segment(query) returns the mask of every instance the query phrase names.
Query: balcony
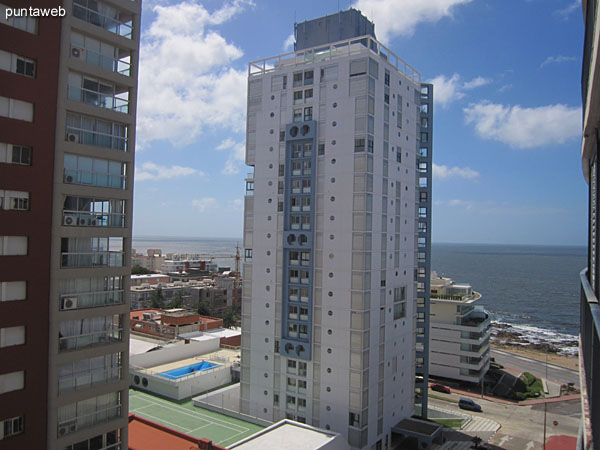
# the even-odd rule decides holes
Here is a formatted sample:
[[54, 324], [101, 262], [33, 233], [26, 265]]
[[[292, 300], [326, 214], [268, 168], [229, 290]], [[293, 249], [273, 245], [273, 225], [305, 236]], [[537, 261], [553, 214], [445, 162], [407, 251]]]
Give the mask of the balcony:
[[115, 53], [124, 55], [120, 58], [116, 58], [102, 54], [93, 50], [88, 47], [83, 48], [78, 45], [71, 44], [71, 57], [75, 59], [83, 61], [88, 64], [103, 68], [105, 70], [121, 74], [129, 77], [131, 73], [131, 64], [129, 63], [130, 55], [126, 52], [115, 48]]
[[112, 367], [86, 371], [74, 374], [67, 377], [59, 377], [59, 393], [69, 392], [78, 390], [87, 389], [97, 385], [113, 382], [121, 379], [122, 367], [117, 365], [116, 367]]
[[100, 267], [123, 267], [124, 252], [120, 251], [98, 251], [96, 252], [77, 252], [75, 253], [65, 252], [61, 254], [61, 267], [66, 268], [77, 268]]
[[115, 325], [111, 325], [106, 329], [98, 332], [62, 337], [59, 338], [59, 347], [60, 351], [75, 350], [100, 345], [104, 345], [117, 342], [122, 342], [122, 337], [123, 329]]
[[77, 18], [104, 29], [117, 35], [130, 39], [132, 38], [132, 19], [127, 15], [121, 13], [114, 8], [98, 1], [89, 2], [88, 0], [73, 0], [73, 16]]
[[94, 186], [118, 189], [126, 189], [126, 175], [109, 174], [104, 172], [99, 172], [74, 169], [64, 169], [64, 182], [71, 184], [89, 185]]
[[587, 268], [580, 272], [581, 292], [581, 311], [580, 356], [582, 403], [590, 414], [582, 413], [582, 429], [580, 439], [581, 448], [600, 448], [600, 384], [597, 380], [594, 384], [592, 377], [593, 373], [600, 374], [600, 304], [587, 278]]
[[[100, 86], [93, 89], [79, 86], [71, 85], [68, 86], [68, 99], [90, 105], [128, 114], [129, 110], [129, 95], [128, 91], [115, 94], [113, 86], [100, 84]], [[100, 92], [106, 89], [106, 93]]]
[[60, 302], [60, 310], [80, 309], [123, 304], [124, 302], [123, 290], [109, 290], [111, 291], [65, 294], [61, 295]]
[[88, 212], [84, 212], [69, 210], [63, 210], [63, 225], [68, 226], [73, 226], [114, 227], [121, 228], [125, 227], [125, 215], [121, 213], [116, 213], [96, 214]]

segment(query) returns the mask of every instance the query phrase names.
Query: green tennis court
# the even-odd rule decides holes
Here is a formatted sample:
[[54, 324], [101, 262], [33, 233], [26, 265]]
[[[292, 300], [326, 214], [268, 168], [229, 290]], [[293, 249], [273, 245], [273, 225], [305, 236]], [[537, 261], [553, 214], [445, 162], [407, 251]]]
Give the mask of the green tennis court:
[[129, 412], [198, 438], [206, 438], [212, 440], [215, 444], [226, 447], [262, 429], [260, 426], [200, 408], [194, 407], [191, 399], [181, 404], [135, 390], [129, 390]]

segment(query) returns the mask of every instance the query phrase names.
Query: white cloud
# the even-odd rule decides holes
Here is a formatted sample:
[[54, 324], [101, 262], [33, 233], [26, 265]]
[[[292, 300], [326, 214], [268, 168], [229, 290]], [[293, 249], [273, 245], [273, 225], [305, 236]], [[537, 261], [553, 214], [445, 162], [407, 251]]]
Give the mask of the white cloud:
[[224, 174], [231, 175], [239, 173], [245, 159], [245, 141], [237, 142], [230, 138], [227, 138], [219, 144], [216, 149], [220, 151], [229, 150], [229, 154], [222, 172]]
[[135, 173], [135, 179], [136, 181], [169, 179], [192, 175], [201, 176], [205, 175], [202, 171], [189, 167], [185, 167], [174, 165], [170, 167], [160, 165], [150, 162], [146, 162], [136, 168]]
[[576, 57], [568, 56], [558, 55], [556, 56], [550, 56], [548, 57], [541, 63], [540, 68], [542, 68], [546, 66], [547, 65], [555, 63], [561, 63], [565, 62], [576, 61], [577, 59]]
[[294, 47], [295, 39], [294, 33], [291, 33], [286, 39], [283, 46], [283, 50], [286, 51], [292, 51]]
[[440, 75], [428, 81], [434, 85], [434, 102], [438, 105], [444, 108], [454, 101], [465, 97], [465, 91], [471, 90], [489, 84], [492, 80], [478, 76], [470, 81], [463, 82], [460, 75], [455, 73], [449, 78], [444, 75]]
[[502, 86], [496, 92], [503, 93], [511, 89], [512, 89], [513, 85], [511, 84], [506, 84]]
[[196, 208], [198, 212], [203, 213], [211, 209], [217, 208], [219, 204], [216, 198], [212, 197], [203, 197], [205, 198], [196, 199], [192, 200], [192, 206]]
[[581, 5], [581, 0], [572, 0], [570, 4], [563, 8], [558, 10], [555, 10], [554, 13], [555, 14], [565, 19], [572, 13], [578, 9], [581, 10], [582, 4]]
[[524, 108], [518, 105], [508, 106], [486, 102], [481, 102], [464, 108], [465, 120], [467, 124], [473, 124], [477, 133], [481, 138], [503, 142], [513, 148], [524, 149], [563, 143], [570, 139], [580, 136], [581, 130], [581, 107], [570, 107], [560, 104], [529, 108]]
[[476, 179], [480, 176], [479, 172], [468, 167], [461, 168], [456, 166], [452, 167], [449, 167], [445, 165], [441, 165], [433, 164], [432, 169], [432, 173], [434, 178], [439, 181], [444, 180], [451, 178]]
[[241, 199], [236, 199], [228, 202], [228, 207], [230, 210], [237, 211], [242, 211], [243, 209], [243, 200]]
[[378, 39], [384, 43], [388, 43], [391, 38], [398, 35], [409, 36], [413, 34], [417, 25], [422, 22], [436, 22], [445, 17], [452, 17], [452, 10], [459, 5], [469, 3], [473, 0], [405, 0], [401, 1], [395, 0], [356, 0], [352, 6], [360, 10], [376, 24], [375, 32]]
[[140, 52], [138, 131], [138, 143], [142, 145], [153, 140], [168, 140], [175, 145], [189, 144], [200, 135], [205, 127], [224, 127], [236, 131], [243, 131], [245, 124], [246, 70], [235, 70], [230, 64], [242, 58], [243, 52], [210, 28], [223, 23], [253, 4], [250, 0], [233, 0], [210, 14], [202, 5], [186, 1], [170, 6], [154, 6], [156, 18], [143, 36]]

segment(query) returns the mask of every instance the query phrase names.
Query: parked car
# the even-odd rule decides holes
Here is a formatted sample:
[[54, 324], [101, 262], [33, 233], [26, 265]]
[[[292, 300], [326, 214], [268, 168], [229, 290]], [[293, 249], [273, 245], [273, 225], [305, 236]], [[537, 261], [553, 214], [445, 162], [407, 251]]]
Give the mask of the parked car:
[[481, 406], [473, 401], [474, 400], [464, 398], [460, 398], [459, 402], [458, 404], [459, 408], [473, 411], [478, 412], [482, 412], [482, 410]]
[[432, 384], [431, 387], [432, 390], [439, 392], [450, 394], [451, 392], [450, 388], [444, 385], [440, 384]]

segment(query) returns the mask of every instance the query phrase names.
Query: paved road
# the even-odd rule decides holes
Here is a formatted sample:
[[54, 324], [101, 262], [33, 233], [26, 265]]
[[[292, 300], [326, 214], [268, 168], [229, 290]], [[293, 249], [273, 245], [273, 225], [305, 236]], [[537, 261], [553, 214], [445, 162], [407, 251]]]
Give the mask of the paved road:
[[546, 363], [519, 355], [501, 350], [491, 350], [491, 356], [499, 363], [505, 366], [529, 372], [538, 377], [548, 379], [562, 384], [572, 382], [579, 387], [579, 375], [578, 371], [573, 370], [549, 363], [546, 370]]
[[[480, 426], [478, 430], [470, 431], [466, 429], [459, 434], [472, 436], [476, 435], [494, 444], [499, 448], [510, 450], [533, 450], [542, 448], [544, 425], [544, 418], [546, 414], [547, 436], [555, 434], [577, 435], [579, 425], [580, 403], [578, 399], [564, 402], [547, 404], [547, 410], [545, 415], [544, 405], [526, 405], [522, 406], [501, 404], [479, 399], [473, 399], [482, 406], [483, 412], [479, 413], [472, 413], [459, 409], [456, 403], [430, 398], [429, 403], [434, 407], [463, 413], [468, 413], [479, 419], [475, 422], [483, 423], [487, 419], [500, 424], [501, 428], [494, 433], [491, 426], [489, 431], [484, 431]], [[433, 393], [449, 400], [458, 401], [459, 395]], [[557, 425], [552, 424], [556, 421]]]

